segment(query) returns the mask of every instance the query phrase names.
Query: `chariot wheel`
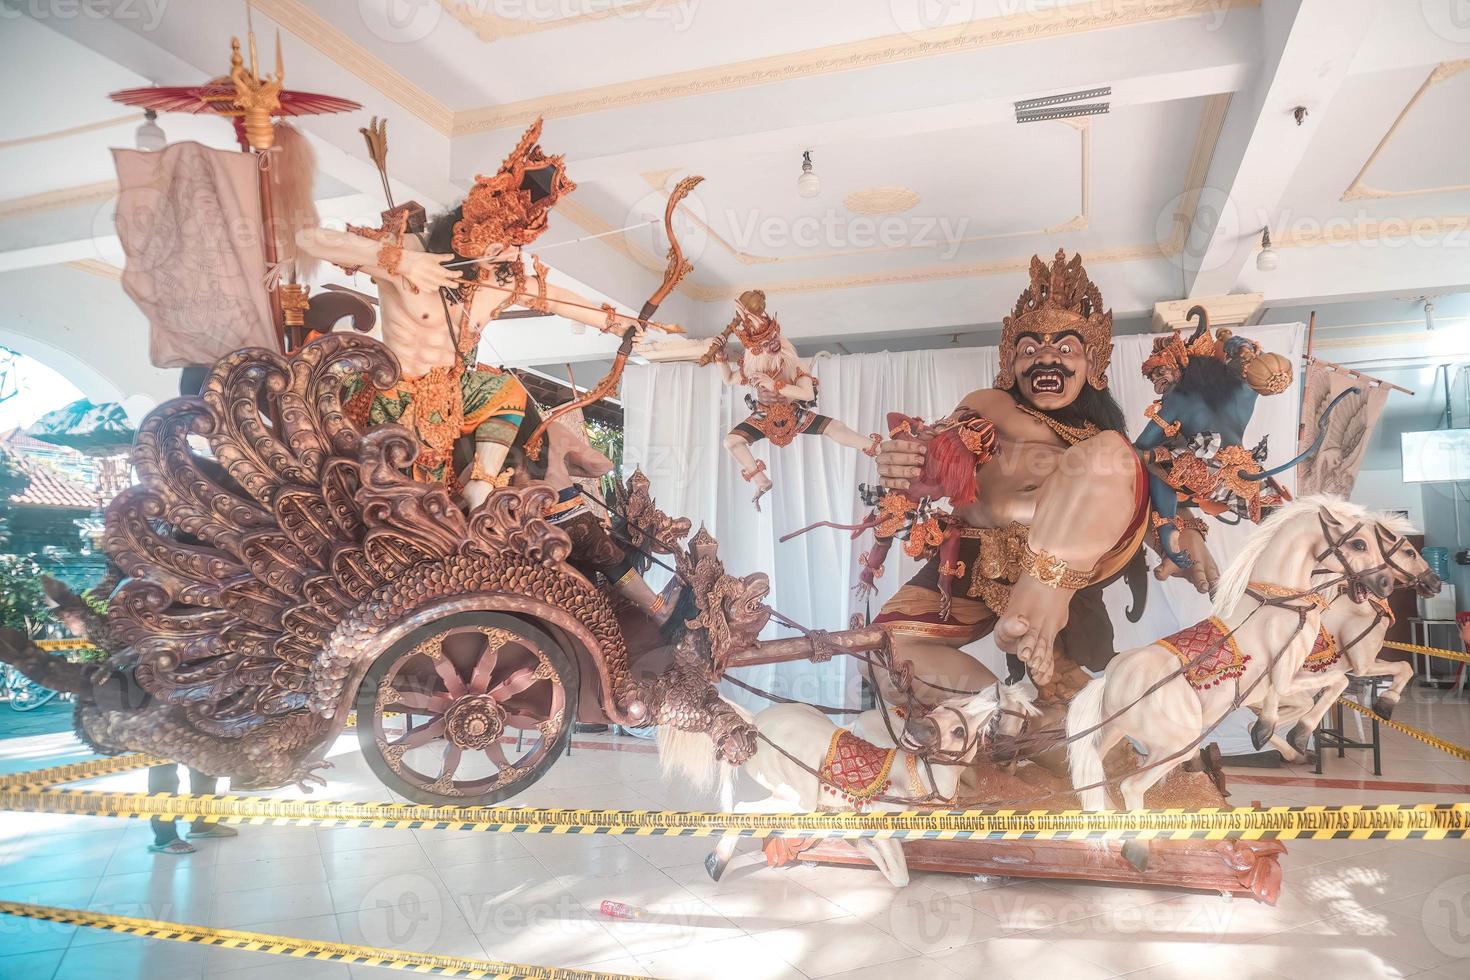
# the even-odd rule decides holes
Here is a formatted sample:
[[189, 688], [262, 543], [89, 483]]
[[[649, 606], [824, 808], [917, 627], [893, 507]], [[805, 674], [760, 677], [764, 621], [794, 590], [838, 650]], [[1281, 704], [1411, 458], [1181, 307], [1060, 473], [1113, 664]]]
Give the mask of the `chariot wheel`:
[[369, 765], [386, 787], [420, 804], [492, 805], [517, 794], [537, 781], [563, 753], [575, 721], [579, 689], [579, 669], [575, 657], [542, 630], [517, 617], [485, 610], [453, 613], [406, 634], [374, 660], [357, 692], [358, 740]]

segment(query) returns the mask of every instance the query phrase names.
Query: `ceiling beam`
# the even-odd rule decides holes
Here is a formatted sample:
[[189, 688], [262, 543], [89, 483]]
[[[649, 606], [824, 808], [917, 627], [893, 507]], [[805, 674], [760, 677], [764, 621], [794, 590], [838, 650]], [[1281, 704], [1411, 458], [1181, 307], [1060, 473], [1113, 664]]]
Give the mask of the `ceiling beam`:
[[[1232, 292], [1265, 227], [1276, 214], [1283, 195], [1348, 72], [1378, 5], [1371, 0], [1281, 0], [1262, 9], [1260, 45], [1263, 55], [1256, 84], [1237, 94], [1232, 100], [1184, 250], [1176, 258], [1188, 273], [1188, 297], [1217, 295]], [[1307, 109], [1303, 119], [1295, 119], [1295, 107]]]
[[[785, 140], [797, 148], [856, 138], [886, 138], [1002, 122], [1014, 124], [1014, 101], [1111, 84], [1113, 108], [1231, 92], [1248, 84], [1255, 71], [1261, 11], [1251, 6], [1232, 9], [1217, 23], [1188, 18], [986, 48], [922, 60], [789, 79], [735, 91], [696, 91], [677, 99], [647, 101], [581, 112], [547, 122], [545, 144], [566, 156], [575, 179], [591, 181], [678, 165], [691, 150], [729, 152], [748, 145], [768, 146]], [[520, 131], [503, 128], [460, 136], [453, 141], [451, 176], [464, 182], [498, 162]]]
[[1360, 301], [1373, 299], [1440, 296], [1470, 291], [1470, 221], [1447, 230], [1440, 242], [1420, 245], [1409, 236], [1394, 239], [1373, 237], [1359, 241], [1281, 248], [1278, 269], [1265, 274], [1250, 266], [1241, 277], [1241, 288], [1262, 292], [1270, 305]]

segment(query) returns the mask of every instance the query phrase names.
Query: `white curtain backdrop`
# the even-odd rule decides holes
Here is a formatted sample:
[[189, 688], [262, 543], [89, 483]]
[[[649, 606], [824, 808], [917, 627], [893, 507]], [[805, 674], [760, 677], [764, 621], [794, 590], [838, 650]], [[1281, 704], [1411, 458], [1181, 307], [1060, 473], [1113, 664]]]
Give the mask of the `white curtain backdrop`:
[[[753, 492], [720, 443], [725, 434], [748, 414], [740, 388], [723, 388], [717, 368], [682, 364], [629, 365], [624, 381], [625, 471], [638, 465], [650, 479], [658, 505], [667, 513], [704, 523], [719, 541], [725, 567], [735, 575], [764, 570], [771, 578], [771, 606], [809, 628], [840, 630], [865, 609], [852, 593], [859, 554], [871, 544], [870, 534], [856, 541], [846, 532], [820, 528], [782, 545], [779, 536], [821, 519], [849, 524], [863, 516], [856, 487], [878, 480], [870, 458], [816, 436], [801, 436], [783, 450], [762, 442], [753, 449], [775, 484], [757, 513], [749, 500]], [[932, 419], [949, 413], [970, 390], [991, 385], [998, 366], [997, 348], [990, 347], [817, 357], [809, 368], [820, 381], [819, 410], [863, 433], [884, 431], [889, 410]], [[1116, 627], [1118, 650], [1131, 649], [1208, 615], [1209, 601], [1176, 579], [1163, 584], [1150, 579], [1147, 607], [1140, 623], [1127, 623], [1128, 588], [1120, 579], [1105, 596]], [[858, 663], [841, 657], [825, 664], [793, 663], [746, 669], [738, 676], [755, 686], [812, 703], [857, 705]], [[1144, 426], [1143, 411], [1155, 396], [1139, 370], [1153, 343], [1151, 334], [1117, 337], [1109, 373], [1111, 389], [1125, 411], [1133, 438]], [[1263, 436], [1269, 437], [1270, 465], [1291, 457], [1296, 443], [1299, 398], [1295, 387], [1283, 395], [1260, 399], [1246, 440], [1249, 447]], [[1299, 364], [1305, 332], [1301, 324], [1252, 327], [1242, 333]], [[871, 608], [873, 613], [917, 568], [896, 543]], [[1212, 522], [1209, 544], [1223, 570], [1253, 528], [1230, 528]], [[1003, 672], [1003, 658], [988, 637], [967, 648], [999, 674]], [[758, 711], [765, 701], [730, 687], [726, 695]], [[788, 635], [789, 631], [772, 626], [767, 636]], [[1290, 472], [1280, 482], [1294, 490]]]

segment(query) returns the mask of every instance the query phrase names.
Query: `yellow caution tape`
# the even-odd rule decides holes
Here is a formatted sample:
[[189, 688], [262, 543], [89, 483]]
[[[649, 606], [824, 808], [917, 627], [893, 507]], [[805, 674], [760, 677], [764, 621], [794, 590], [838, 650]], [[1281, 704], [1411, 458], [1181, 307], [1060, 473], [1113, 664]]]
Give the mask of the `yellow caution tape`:
[[99, 649], [96, 645], [86, 640], [70, 638], [66, 639], [52, 639], [32, 640], [32, 644], [43, 651], [74, 650], [86, 650]]
[[88, 790], [17, 791], [0, 788], [0, 810], [140, 819], [154, 817], [271, 825], [344, 826], [391, 829], [430, 829], [500, 833], [678, 836], [803, 837], [929, 839], [1044, 840], [1149, 838], [1170, 839], [1387, 839], [1460, 837], [1470, 830], [1470, 803], [1408, 804], [1110, 811], [983, 810], [761, 814], [596, 809], [516, 808], [344, 802], [209, 795], [124, 793]]
[[1394, 641], [1387, 641], [1382, 644], [1384, 648], [1388, 648], [1402, 651], [1458, 661], [1464, 663], [1470, 663], [1470, 655], [1464, 652]]
[[75, 763], [40, 769], [0, 775], [0, 788], [11, 790], [39, 789], [75, 781], [122, 773], [166, 763], [168, 760], [141, 754], [128, 754], [123, 756], [106, 757]]
[[1367, 707], [1347, 698], [1341, 697], [1339, 703], [1376, 721], [1381, 725], [1400, 732], [1464, 761], [1470, 761], [1470, 749], [1438, 738], [1433, 735], [1411, 726], [1382, 717]]
[[0, 913], [163, 940], [281, 955], [301, 959], [319, 959], [338, 963], [379, 967], [444, 976], [479, 978], [525, 978], [529, 980], [639, 980], [623, 974], [539, 966], [431, 954], [194, 925], [15, 902], [0, 902]]

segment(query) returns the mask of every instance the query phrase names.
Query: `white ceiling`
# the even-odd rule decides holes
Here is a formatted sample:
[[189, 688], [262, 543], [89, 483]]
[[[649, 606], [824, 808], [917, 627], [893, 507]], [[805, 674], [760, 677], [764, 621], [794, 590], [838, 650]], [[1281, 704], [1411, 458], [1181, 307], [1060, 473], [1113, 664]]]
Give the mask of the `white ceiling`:
[[[545, 114], [544, 147], [565, 154], [578, 190], [556, 214], [542, 244], [557, 243], [661, 216], [669, 188], [686, 173], [706, 176], [676, 223], [696, 268], [660, 313], [703, 335], [720, 328], [740, 290], [761, 286], [802, 348], [873, 349], [987, 342], [1023, 284], [1030, 255], [1079, 249], [1124, 329], [1142, 329], [1156, 301], [1262, 291], [1270, 319], [1313, 308], [1339, 308], [1319, 340], [1342, 359], [1470, 355], [1470, 306], [1441, 318], [1455, 350], [1393, 341], [1414, 332], [1410, 315], [1385, 327], [1369, 305], [1470, 291], [1470, 30], [1454, 18], [1455, 0], [1013, 0], [846, 2], [646, 0], [495, 3], [488, 0], [256, 0], [251, 15], [267, 63], [280, 28], [289, 86], [357, 99], [363, 112], [304, 120], [319, 155], [322, 212], [335, 220], [376, 220], [382, 197], [357, 130], [371, 114], [387, 118], [396, 194], [443, 206], [501, 158], [535, 114]], [[245, 35], [245, 4], [129, 2], [82, 5], [69, 17], [44, 4], [0, 19], [0, 84], [10, 93], [0, 112], [0, 290], [30, 296], [40, 268], [49, 284], [88, 280], [75, 294], [122, 293], [107, 269], [121, 262], [110, 226], [111, 146], [130, 145], [139, 114], [106, 100], [110, 90], [146, 84], [190, 84], [226, 70], [231, 35]], [[658, 283], [664, 265], [662, 232], [644, 227], [545, 253], [561, 280], [635, 310]], [[491, 334], [496, 356], [517, 364], [602, 359], [613, 343], [546, 320], [511, 323]], [[1099, 85], [1112, 86], [1112, 113], [1080, 122], [1014, 123], [1014, 101]], [[218, 120], [165, 115], [168, 137], [232, 146], [231, 130]], [[810, 201], [795, 194], [801, 153], [811, 149], [823, 192]], [[1259, 274], [1253, 256], [1266, 223], [1281, 249], [1280, 269]], [[59, 343], [34, 316], [0, 321], [0, 338], [40, 330], [33, 344]], [[140, 359], [141, 344], [113, 352], [101, 335], [70, 354]], [[909, 202], [895, 215], [862, 214], [862, 195]], [[107, 309], [76, 312], [79, 325], [107, 318]]]

